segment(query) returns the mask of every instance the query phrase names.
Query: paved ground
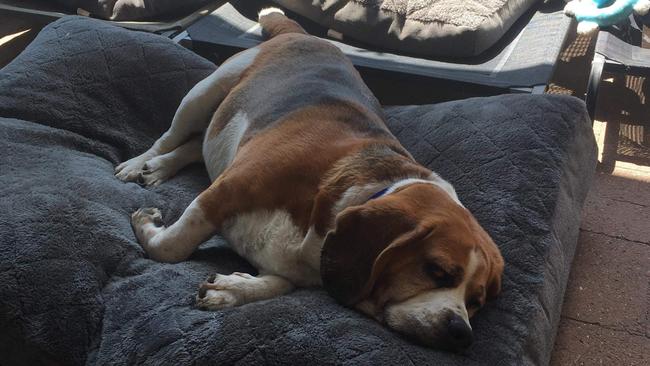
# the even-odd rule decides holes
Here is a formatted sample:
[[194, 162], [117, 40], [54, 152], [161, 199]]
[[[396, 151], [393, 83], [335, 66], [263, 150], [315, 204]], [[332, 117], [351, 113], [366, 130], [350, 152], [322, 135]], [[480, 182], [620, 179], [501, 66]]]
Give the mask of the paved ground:
[[[650, 365], [650, 168], [633, 164], [617, 163], [617, 167], [612, 174], [598, 173], [585, 206], [580, 238], [569, 281], [560, 325], [551, 364], [555, 366], [574, 365]], [[583, 95], [589, 58], [589, 40], [575, 39], [558, 68], [554, 92], [579, 96]], [[40, 20], [20, 19], [0, 12], [0, 67], [7, 63], [30, 42], [43, 25]], [[610, 94], [604, 93], [599, 105], [610, 109], [617, 109], [615, 89]], [[602, 147], [604, 123], [596, 122], [595, 131]], [[641, 120], [648, 126], [648, 113]], [[646, 132], [646, 144], [650, 137], [650, 133]], [[612, 115], [620, 114], [618, 109]], [[645, 96], [639, 100], [645, 101]]]
[[612, 175], [599, 173], [586, 203], [578, 247], [571, 272], [551, 365], [650, 365], [650, 169], [628, 165], [628, 169], [617, 168]]

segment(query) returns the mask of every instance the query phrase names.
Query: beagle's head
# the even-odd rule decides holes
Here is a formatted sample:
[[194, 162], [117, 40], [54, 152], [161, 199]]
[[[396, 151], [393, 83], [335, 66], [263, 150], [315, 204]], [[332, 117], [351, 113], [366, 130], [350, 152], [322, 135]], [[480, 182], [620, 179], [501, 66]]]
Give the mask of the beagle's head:
[[455, 201], [443, 189], [431, 184], [412, 184], [399, 189], [389, 195], [369, 201], [362, 205], [347, 208], [337, 216], [335, 229], [328, 233], [323, 248], [321, 259], [321, 275], [324, 286], [330, 294], [343, 304], [354, 307], [408, 337], [430, 346], [454, 350], [466, 348], [472, 342], [472, 331], [469, 320], [487, 301], [499, 294], [504, 263], [498, 248], [487, 233], [483, 230], [471, 213]]

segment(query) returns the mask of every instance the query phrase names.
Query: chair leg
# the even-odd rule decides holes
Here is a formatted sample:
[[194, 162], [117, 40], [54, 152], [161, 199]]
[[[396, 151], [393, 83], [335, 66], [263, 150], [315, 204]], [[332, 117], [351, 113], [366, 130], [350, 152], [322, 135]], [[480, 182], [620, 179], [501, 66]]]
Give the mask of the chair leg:
[[595, 119], [595, 114], [600, 82], [601, 82], [602, 73], [605, 65], [605, 58], [601, 54], [595, 53], [592, 63], [590, 76], [589, 78], [585, 100], [589, 115], [593, 123]]
[[602, 160], [599, 166], [599, 171], [606, 173], [611, 173], [614, 171], [617, 158], [618, 144], [620, 129], [620, 122], [616, 121], [609, 121], [605, 129], [605, 134], [603, 146]]

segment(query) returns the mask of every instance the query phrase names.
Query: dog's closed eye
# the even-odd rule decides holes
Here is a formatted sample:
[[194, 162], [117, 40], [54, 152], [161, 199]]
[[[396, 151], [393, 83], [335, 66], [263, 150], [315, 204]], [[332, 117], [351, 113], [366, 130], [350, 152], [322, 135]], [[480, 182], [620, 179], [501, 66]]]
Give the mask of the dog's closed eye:
[[456, 282], [454, 276], [446, 271], [441, 267], [435, 263], [431, 262], [424, 263], [423, 269], [424, 273], [436, 283], [437, 287], [453, 287]]

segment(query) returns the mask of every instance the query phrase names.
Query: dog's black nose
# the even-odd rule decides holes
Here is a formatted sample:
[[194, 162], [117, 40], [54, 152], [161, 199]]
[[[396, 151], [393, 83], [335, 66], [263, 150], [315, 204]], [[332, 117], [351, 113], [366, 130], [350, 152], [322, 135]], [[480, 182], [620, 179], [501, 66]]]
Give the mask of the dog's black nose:
[[459, 315], [453, 314], [449, 320], [448, 326], [449, 342], [454, 348], [459, 349], [465, 349], [472, 343], [473, 339], [473, 335], [472, 330], [469, 326]]

